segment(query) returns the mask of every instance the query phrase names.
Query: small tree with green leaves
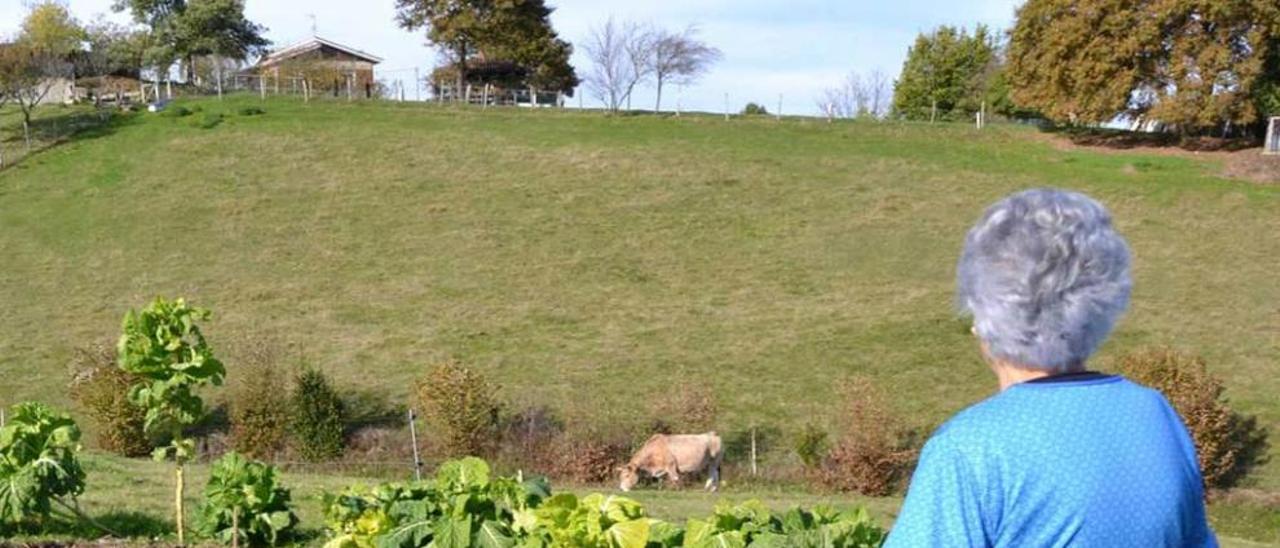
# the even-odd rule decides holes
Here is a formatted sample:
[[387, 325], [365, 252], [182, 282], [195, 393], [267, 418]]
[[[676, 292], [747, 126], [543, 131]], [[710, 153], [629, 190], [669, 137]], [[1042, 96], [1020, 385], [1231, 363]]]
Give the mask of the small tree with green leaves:
[[126, 371], [140, 377], [140, 382], [132, 387], [129, 395], [130, 401], [146, 410], [144, 429], [149, 433], [170, 436], [170, 443], [155, 450], [152, 455], [158, 462], [172, 458], [176, 467], [175, 512], [178, 542], [185, 542], [183, 497], [184, 483], [183, 465], [195, 454], [194, 441], [185, 437], [185, 429], [200, 420], [205, 412], [203, 402], [194, 390], [207, 384], [220, 385], [225, 375], [224, 365], [214, 357], [197, 324], [209, 318], [209, 311], [188, 305], [182, 298], [171, 301], [158, 298], [142, 311], [128, 311], [123, 320], [123, 333], [118, 343], [119, 365]]
[[344, 446], [345, 408], [340, 398], [325, 375], [319, 370], [307, 368], [299, 372], [294, 384], [292, 419], [293, 435], [297, 450], [307, 461], [321, 461], [341, 457]]

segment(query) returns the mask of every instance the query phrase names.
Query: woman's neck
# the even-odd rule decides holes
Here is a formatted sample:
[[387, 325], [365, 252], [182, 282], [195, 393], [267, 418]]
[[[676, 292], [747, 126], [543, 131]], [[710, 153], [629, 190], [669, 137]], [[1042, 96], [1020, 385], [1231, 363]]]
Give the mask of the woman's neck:
[[1002, 391], [1016, 384], [1053, 375], [1050, 371], [1022, 368], [1005, 364], [999, 364], [992, 367], [997, 377], [1000, 390]]

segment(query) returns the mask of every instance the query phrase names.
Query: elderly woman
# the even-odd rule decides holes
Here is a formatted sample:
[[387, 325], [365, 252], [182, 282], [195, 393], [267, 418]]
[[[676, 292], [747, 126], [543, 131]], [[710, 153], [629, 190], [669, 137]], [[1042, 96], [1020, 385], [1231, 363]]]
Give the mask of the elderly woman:
[[1100, 546], [1104, 547], [1217, 546], [1206, 521], [1201, 477], [1193, 444], [1177, 414], [1159, 393], [1119, 377], [1089, 371], [1085, 365], [1127, 306], [1130, 294], [1129, 253], [1125, 240], [1113, 229], [1109, 214], [1100, 204], [1082, 194], [1053, 190], [1030, 190], [1010, 196], [991, 206], [969, 232], [958, 267], [958, 302], [971, 316], [982, 355], [998, 381], [1001, 392], [959, 413], [936, 431], [925, 446], [902, 509], [885, 546], [894, 547], [955, 546]]

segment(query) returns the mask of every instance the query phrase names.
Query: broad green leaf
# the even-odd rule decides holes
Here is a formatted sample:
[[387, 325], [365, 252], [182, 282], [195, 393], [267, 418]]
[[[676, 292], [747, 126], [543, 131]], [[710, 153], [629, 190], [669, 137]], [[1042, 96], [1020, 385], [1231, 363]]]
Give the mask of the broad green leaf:
[[613, 548], [645, 548], [648, 541], [650, 523], [646, 520], [641, 520], [626, 521], [615, 523], [605, 531], [609, 546]]
[[496, 521], [491, 520], [482, 523], [477, 533], [474, 545], [481, 548], [512, 548], [515, 544], [514, 540], [510, 533], [508, 527]]
[[433, 529], [434, 535], [430, 545], [435, 548], [469, 548], [471, 543], [471, 527], [472, 523], [469, 518], [440, 518]]

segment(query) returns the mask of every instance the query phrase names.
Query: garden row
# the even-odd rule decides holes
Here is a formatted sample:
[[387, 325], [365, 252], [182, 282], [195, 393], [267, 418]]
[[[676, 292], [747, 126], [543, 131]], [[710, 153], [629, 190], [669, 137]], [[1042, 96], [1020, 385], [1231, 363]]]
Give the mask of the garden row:
[[[572, 494], [552, 494], [549, 482], [544, 477], [494, 477], [485, 461], [472, 457], [442, 463], [433, 480], [350, 488], [322, 496], [329, 548], [397, 547], [483, 548], [572, 546], [586, 548], [734, 547], [878, 547], [886, 534], [864, 511], [840, 512], [825, 507], [774, 514], [756, 501], [734, 507], [718, 506], [712, 516], [676, 524], [650, 518], [641, 504], [627, 498], [594, 494], [580, 498]], [[85, 474], [78, 459], [80, 432], [73, 419], [38, 402], [17, 404], [10, 410], [12, 418], [0, 431], [0, 474], [7, 480], [0, 487], [0, 534], [39, 530], [56, 513], [72, 520], [94, 521], [81, 510], [76, 498], [85, 491]], [[201, 538], [230, 545], [277, 545], [299, 540], [289, 489], [279, 482], [276, 468], [231, 452], [216, 460], [204, 490], [195, 529]]]
[[[175, 520], [179, 543], [184, 539], [183, 465], [194, 459], [217, 459], [199, 525], [209, 536], [244, 530], [271, 540], [297, 522], [287, 510], [288, 494], [274, 487], [275, 468], [251, 459], [331, 462], [356, 449], [355, 461], [368, 461], [372, 450], [402, 462], [401, 475], [417, 464], [418, 442], [396, 443], [406, 409], [340, 392], [321, 371], [304, 368], [289, 372], [264, 343], [243, 356], [230, 397], [222, 434], [200, 395], [206, 385], [221, 385], [227, 373], [200, 331], [210, 313], [183, 302], [158, 299], [142, 310], [127, 313], [117, 348], [82, 352], [82, 364], [71, 386], [73, 398], [94, 418], [100, 448], [132, 457], [149, 453], [158, 460], [171, 460], [176, 467]], [[452, 361], [431, 367], [417, 385], [411, 406], [421, 411], [428, 427], [423, 449], [433, 462], [473, 455], [489, 458], [500, 470], [537, 470], [576, 484], [612, 482], [615, 469], [643, 439], [655, 432], [700, 432], [717, 426], [714, 395], [696, 388], [678, 387], [650, 412], [655, 419], [613, 429], [578, 419], [563, 420], [550, 407], [513, 408], [497, 386], [476, 371]], [[881, 496], [902, 490], [928, 429], [908, 427], [890, 411], [885, 394], [864, 378], [846, 379], [840, 435], [830, 439], [826, 430], [808, 425], [789, 440], [800, 471], [783, 479], [813, 482], [824, 488]], [[1223, 398], [1223, 387], [1199, 359], [1153, 350], [1124, 357], [1115, 366], [1122, 374], [1162, 390], [1191, 429], [1208, 487], [1237, 485], [1266, 454], [1266, 432], [1251, 418], [1232, 411]], [[9, 527], [37, 528], [54, 509], [84, 520], [74, 498], [83, 488], [83, 476], [74, 460], [80, 432], [70, 418], [33, 403], [15, 407], [0, 443], [6, 460], [0, 463], [0, 519]], [[342, 495], [363, 517], [348, 525], [330, 526], [341, 536], [398, 523], [402, 500], [386, 493], [416, 493], [412, 487], [388, 487], [369, 492]], [[780, 436], [775, 429], [753, 430], [725, 435], [729, 463]], [[267, 506], [249, 516], [231, 509], [250, 502]]]

